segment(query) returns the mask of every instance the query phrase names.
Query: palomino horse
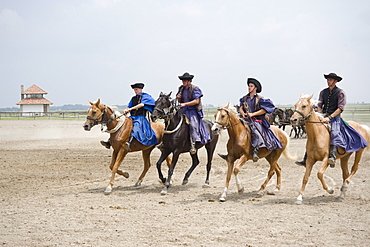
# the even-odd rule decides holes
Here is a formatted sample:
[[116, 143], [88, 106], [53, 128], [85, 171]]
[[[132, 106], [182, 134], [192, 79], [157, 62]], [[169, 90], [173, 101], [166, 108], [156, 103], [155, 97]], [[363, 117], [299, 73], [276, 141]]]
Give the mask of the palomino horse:
[[[219, 131], [222, 129], [227, 129], [229, 137], [227, 144], [227, 150], [228, 154], [227, 156], [228, 170], [226, 178], [226, 182], [224, 190], [219, 200], [225, 202], [232, 173], [234, 172], [237, 187], [239, 193], [243, 193], [244, 189], [239, 179], [238, 174], [241, 168], [246, 162], [248, 160], [252, 159], [251, 132], [250, 127], [247, 128], [229, 105], [219, 109], [215, 115], [215, 121], [212, 130]], [[258, 156], [264, 158], [269, 162], [270, 166], [266, 180], [261, 186], [258, 193], [262, 195], [263, 194], [267, 184], [270, 180], [272, 176], [276, 173], [277, 177], [277, 183], [275, 191], [279, 191], [281, 187], [281, 169], [277, 162], [282, 153], [283, 153], [285, 157], [292, 160], [295, 158], [288, 152], [289, 138], [286, 133], [275, 126], [271, 126], [271, 129], [284, 146], [282, 148], [269, 151], [265, 148], [260, 148]], [[240, 158], [238, 163], [234, 168], [234, 162]]]
[[[313, 95], [309, 96], [302, 95], [299, 100], [295, 105], [295, 111], [290, 120], [296, 123], [301, 122], [305, 123], [307, 135], [306, 150], [307, 155], [306, 166], [306, 170], [304, 175], [300, 192], [296, 202], [298, 204], [302, 204], [304, 191], [314, 164], [318, 161], [323, 161], [317, 175], [322, 184], [324, 190], [331, 194], [334, 192], [333, 188], [328, 187], [324, 179], [324, 173], [328, 166], [329, 149], [330, 139], [330, 134], [326, 126], [320, 121], [320, 116], [314, 111], [312, 99]], [[342, 148], [338, 148], [337, 158], [341, 160], [341, 165], [343, 182], [339, 199], [343, 201], [351, 178], [357, 172], [359, 163], [363, 153], [364, 149], [355, 152], [354, 164], [351, 169], [351, 173], [349, 173], [348, 164], [349, 159], [352, 153], [346, 153]], [[370, 139], [370, 128], [352, 121], [347, 121], [357, 132], [363, 136], [365, 140], [369, 143]]]
[[[88, 102], [92, 105], [88, 111], [87, 119], [83, 126], [86, 131], [90, 131], [92, 127], [98, 124], [106, 125], [107, 129], [106, 132], [110, 133], [110, 142], [113, 149], [112, 160], [111, 158], [110, 168], [112, 172], [111, 178], [108, 186], [105, 191], [106, 195], [112, 192], [112, 187], [114, 182], [115, 174], [117, 173], [127, 178], [129, 177], [129, 173], [118, 169], [120, 165], [128, 152], [125, 150], [124, 145], [129, 139], [132, 128], [132, 119], [123, 115], [119, 116], [110, 107], [100, 103], [100, 99], [98, 99], [96, 103]], [[140, 186], [150, 166], [150, 155], [152, 151], [156, 146], [156, 144], [149, 146], [143, 145], [134, 138], [130, 148], [130, 152], [142, 151], [142, 155], [144, 163], [144, 167], [140, 176], [135, 185], [136, 186]], [[164, 126], [161, 122], [152, 122], [151, 126], [156, 135], [158, 142], [162, 141]], [[171, 163], [170, 160], [166, 155], [167, 159], [167, 164]]]
[[[153, 119], [159, 118], [165, 120], [165, 129], [163, 139], [163, 152], [157, 163], [157, 167], [160, 178], [165, 185], [161, 192], [162, 195], [167, 194], [173, 172], [180, 154], [183, 153], [189, 152], [191, 147], [190, 140], [189, 125], [186, 118], [181, 109], [179, 110], [175, 103], [176, 99], [171, 101], [170, 93], [166, 95], [161, 92], [159, 97], [156, 101], [155, 108], [152, 115]], [[207, 153], [207, 163], [206, 167], [207, 171], [205, 187], [209, 187], [209, 176], [211, 168], [213, 156], [218, 139], [218, 135], [212, 133], [211, 129], [212, 123], [207, 120], [203, 120], [207, 129], [210, 134], [211, 139], [207, 144], [196, 143], [195, 145], [196, 151], [202, 147], [205, 146]], [[169, 168], [167, 179], [163, 177], [161, 170], [161, 165], [165, 158], [173, 152], [172, 161]], [[197, 152], [195, 154], [191, 154], [192, 161], [192, 165], [188, 171], [187, 171], [183, 180], [183, 184], [188, 183], [188, 178], [199, 163]]]

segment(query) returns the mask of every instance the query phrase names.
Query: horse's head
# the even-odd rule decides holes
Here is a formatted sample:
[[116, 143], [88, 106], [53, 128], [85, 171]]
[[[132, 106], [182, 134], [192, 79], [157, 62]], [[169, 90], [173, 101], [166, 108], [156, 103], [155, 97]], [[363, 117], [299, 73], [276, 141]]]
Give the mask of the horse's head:
[[167, 117], [168, 113], [170, 113], [172, 106], [171, 98], [170, 96], [172, 92], [168, 93], [170, 94], [165, 94], [161, 92], [158, 99], [156, 100], [154, 109], [152, 113], [152, 120], [155, 121], [159, 118], [160, 119], [166, 118]]
[[223, 129], [227, 128], [230, 123], [232, 111], [230, 108], [230, 104], [229, 102], [226, 106], [222, 107], [219, 104], [217, 111], [214, 116], [215, 120], [215, 121], [211, 129], [211, 130], [215, 132], [219, 132], [222, 128]]
[[290, 120], [292, 124], [297, 124], [302, 122], [308, 118], [313, 112], [313, 103], [311, 100], [313, 96], [313, 94], [311, 95], [301, 95], [300, 99], [298, 101], [295, 105], [295, 110], [293, 114], [291, 116]]
[[92, 105], [91, 106], [88, 111], [88, 114], [85, 123], [84, 122], [83, 127], [86, 131], [90, 131], [92, 127], [96, 125], [100, 122], [102, 121], [104, 113], [105, 113], [106, 109], [105, 105], [104, 105], [100, 103], [100, 99], [98, 99], [97, 102], [94, 103], [90, 101], [88, 102]]

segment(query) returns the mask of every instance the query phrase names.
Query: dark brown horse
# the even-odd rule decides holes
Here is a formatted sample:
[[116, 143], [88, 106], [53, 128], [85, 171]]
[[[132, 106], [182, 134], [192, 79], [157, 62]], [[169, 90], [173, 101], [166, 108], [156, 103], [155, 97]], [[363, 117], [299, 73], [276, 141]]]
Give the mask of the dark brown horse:
[[[248, 160], [252, 159], [251, 134], [250, 126], [246, 127], [229, 105], [224, 106], [226, 107], [219, 108], [215, 116], [215, 122], [211, 130], [218, 131], [222, 129], [227, 129], [229, 135], [229, 139], [227, 143], [227, 151], [228, 153], [227, 158], [228, 170], [226, 178], [226, 182], [224, 190], [219, 200], [225, 202], [232, 173], [234, 172], [237, 187], [239, 193], [243, 193], [244, 189], [239, 179], [238, 174], [241, 168], [246, 162]], [[271, 126], [271, 129], [284, 146], [282, 148], [269, 151], [265, 148], [260, 148], [258, 156], [264, 158], [269, 162], [270, 166], [266, 180], [260, 187], [259, 194], [263, 194], [267, 184], [270, 180], [272, 176], [276, 173], [277, 179], [276, 191], [279, 191], [281, 186], [281, 169], [277, 162], [282, 153], [287, 158], [292, 160], [296, 158], [288, 152], [289, 138], [286, 133], [275, 126]], [[234, 168], [234, 162], [240, 158], [238, 163]]]
[[[317, 175], [322, 184], [324, 190], [331, 194], [334, 192], [333, 188], [328, 187], [324, 179], [324, 173], [328, 166], [329, 149], [330, 139], [330, 134], [326, 126], [321, 122], [318, 114], [314, 111], [312, 99], [313, 95], [309, 96], [303, 95], [301, 97], [295, 105], [295, 112], [291, 118], [292, 122], [304, 122], [307, 131], [306, 154], [307, 152], [306, 169], [302, 182], [302, 186], [296, 201], [297, 204], [302, 204], [304, 191], [314, 164], [318, 161], [323, 161]], [[342, 148], [338, 148], [338, 153], [337, 158], [340, 159], [342, 172], [343, 184], [341, 188], [341, 193], [338, 199], [343, 200], [352, 176], [357, 172], [359, 163], [361, 159], [364, 149], [361, 149], [355, 152], [354, 164], [352, 166], [350, 174], [348, 167], [348, 162], [352, 153], [347, 153]], [[349, 125], [353, 127], [369, 144], [370, 141], [370, 130], [368, 126], [359, 124], [352, 121], [348, 121]]]
[[[150, 166], [150, 154], [157, 144], [149, 146], [143, 145], [135, 139], [132, 143], [129, 151], [125, 151], [124, 145], [129, 139], [132, 128], [132, 119], [113, 111], [110, 107], [100, 103], [100, 99], [98, 99], [96, 103], [88, 102], [92, 105], [88, 111], [87, 119], [83, 126], [86, 131], [90, 131], [92, 127], [99, 124], [106, 125], [108, 134], [110, 132], [110, 141], [113, 151], [110, 167], [112, 173], [110, 181], [105, 191], [106, 194], [111, 193], [116, 173], [127, 178], [129, 177], [129, 173], [118, 169], [128, 152], [142, 151], [142, 155], [144, 163], [144, 167], [140, 176], [135, 185], [136, 186], [140, 186]], [[161, 142], [163, 137], [164, 125], [159, 122], [151, 122], [151, 126], [156, 135], [158, 142]], [[172, 163], [166, 155], [167, 164]]]
[[[155, 108], [152, 115], [152, 118], [157, 119], [157, 118], [164, 119], [165, 123], [165, 129], [163, 139], [163, 152], [157, 163], [157, 167], [160, 178], [165, 185], [161, 192], [162, 195], [167, 194], [173, 172], [178, 160], [180, 154], [189, 152], [191, 147], [189, 129], [189, 124], [186, 117], [176, 104], [176, 99], [172, 101], [170, 97], [171, 93], [167, 94], [161, 93], [156, 102]], [[207, 120], [203, 120], [207, 129], [210, 134], [211, 139], [207, 144], [196, 143], [195, 147], [197, 151], [202, 147], [205, 146], [207, 153], [207, 162], [206, 169], [207, 171], [205, 183], [204, 187], [209, 187], [209, 176], [211, 168], [213, 156], [218, 139], [218, 135], [211, 132], [212, 123]], [[188, 183], [188, 179], [193, 171], [199, 163], [197, 152], [195, 154], [191, 154], [192, 164], [189, 170], [187, 171], [183, 180], [183, 184]], [[172, 158], [172, 162], [169, 168], [167, 178], [164, 178], [161, 171], [161, 165], [165, 158], [171, 153], [173, 154]]]

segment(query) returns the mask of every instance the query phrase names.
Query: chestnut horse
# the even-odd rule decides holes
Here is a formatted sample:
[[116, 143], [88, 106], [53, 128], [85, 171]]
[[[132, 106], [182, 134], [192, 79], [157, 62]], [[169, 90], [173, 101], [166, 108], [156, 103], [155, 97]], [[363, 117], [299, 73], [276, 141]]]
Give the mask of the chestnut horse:
[[[90, 131], [92, 127], [98, 124], [106, 125], [107, 129], [106, 132], [110, 133], [110, 143], [113, 149], [113, 151], [110, 166], [112, 173], [110, 181], [104, 193], [109, 194], [111, 193], [116, 173], [128, 178], [130, 173], [119, 170], [119, 167], [128, 152], [142, 151], [142, 155], [144, 163], [144, 167], [140, 176], [135, 185], [136, 186], [140, 186], [150, 166], [150, 154], [157, 144], [148, 146], [142, 144], [135, 139], [132, 143], [129, 151], [125, 151], [124, 145], [129, 139], [132, 128], [132, 119], [130, 118], [115, 112], [110, 107], [100, 103], [100, 99], [98, 99], [96, 103], [88, 102], [92, 105], [88, 111], [87, 119], [83, 126], [86, 131]], [[151, 122], [151, 126], [155, 133], [159, 144], [162, 140], [164, 129], [164, 124], [157, 122]], [[171, 162], [169, 157], [166, 158], [168, 166]]]
[[[222, 129], [227, 129], [229, 137], [227, 144], [227, 150], [228, 154], [227, 157], [228, 169], [224, 191], [219, 199], [221, 201], [225, 201], [232, 173], [234, 172], [237, 187], [239, 193], [243, 193], [244, 189], [238, 177], [239, 170], [246, 162], [248, 160], [252, 159], [251, 132], [250, 127], [244, 125], [241, 119], [237, 116], [235, 111], [231, 108], [229, 108], [229, 104], [222, 108], [219, 108], [215, 115], [215, 121], [212, 130], [219, 131]], [[289, 152], [288, 148], [289, 142], [289, 135], [275, 126], [270, 126], [274, 133], [281, 142], [283, 146], [282, 148], [269, 151], [265, 148], [260, 148], [258, 155], [260, 158], [264, 158], [269, 162], [270, 166], [266, 180], [261, 186], [257, 194], [263, 194], [267, 184], [270, 180], [272, 176], [276, 173], [277, 177], [277, 183], [275, 191], [279, 191], [281, 187], [281, 169], [277, 162], [282, 153], [287, 158], [291, 160], [296, 159]], [[234, 162], [240, 158], [238, 163], [234, 168]]]
[[[307, 156], [306, 165], [306, 170], [302, 182], [302, 186], [296, 201], [297, 204], [302, 204], [304, 191], [314, 164], [318, 161], [323, 161], [317, 175], [323, 187], [329, 194], [333, 194], [334, 190], [326, 185], [324, 178], [324, 173], [328, 167], [328, 163], [330, 139], [330, 134], [326, 126], [321, 122], [318, 114], [314, 111], [312, 98], [313, 96], [302, 95], [299, 100], [295, 105], [295, 113], [291, 116], [291, 121], [296, 123], [301, 122], [305, 122], [307, 136], [306, 149]], [[342, 172], [343, 184], [341, 188], [341, 193], [338, 199], [343, 200], [351, 178], [357, 172], [359, 163], [363, 153], [364, 149], [361, 149], [355, 152], [354, 164], [351, 169], [351, 173], [349, 173], [348, 164], [349, 159], [352, 153], [347, 153], [343, 148], [338, 148], [337, 159], [340, 159]], [[369, 144], [370, 138], [370, 130], [368, 126], [359, 124], [353, 121], [348, 121], [349, 125], [352, 126]]]

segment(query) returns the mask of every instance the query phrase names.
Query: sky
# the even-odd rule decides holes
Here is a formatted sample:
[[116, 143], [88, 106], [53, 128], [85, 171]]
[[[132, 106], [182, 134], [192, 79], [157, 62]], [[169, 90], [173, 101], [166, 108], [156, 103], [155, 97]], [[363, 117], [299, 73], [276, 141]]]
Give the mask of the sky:
[[193, 82], [203, 90], [203, 104], [225, 105], [229, 102], [235, 104], [247, 93], [246, 78], [250, 77], [258, 79], [262, 85], [262, 95], [273, 100], [276, 105], [294, 104], [302, 94], [313, 94], [317, 99], [319, 91], [328, 86], [323, 75], [333, 71], [344, 78], [337, 85], [344, 89], [349, 103], [370, 102], [369, 90], [370, 66], [370, 0], [344, 0], [269, 0], [204, 0], [200, 1], [184, 0], [52, 0], [0, 0], [0, 107], [15, 107], [20, 100], [20, 86], [24, 84], [25, 90], [34, 84], [49, 93], [44, 96], [56, 106], [68, 104], [78, 104], [89, 105], [88, 101], [96, 101], [99, 97], [104, 105], [126, 105], [134, 94], [130, 85], [136, 82], [145, 82], [144, 91], [157, 98], [161, 92], [175, 94], [181, 82], [177, 77], [185, 72], [195, 75]]

